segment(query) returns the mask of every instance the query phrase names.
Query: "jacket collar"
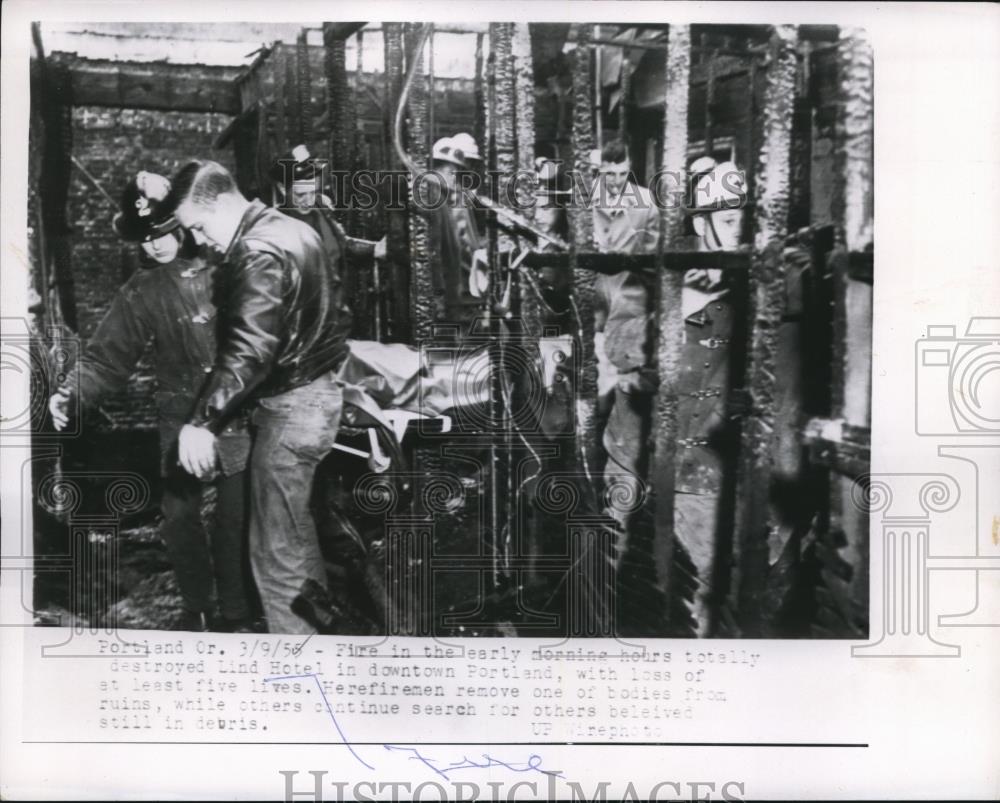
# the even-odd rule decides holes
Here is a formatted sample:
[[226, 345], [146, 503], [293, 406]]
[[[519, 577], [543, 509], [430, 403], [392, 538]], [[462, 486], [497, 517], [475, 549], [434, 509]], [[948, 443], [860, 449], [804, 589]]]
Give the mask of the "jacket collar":
[[245, 233], [269, 208], [258, 199], [255, 199], [249, 202], [249, 205], [244, 213], [231, 241], [224, 254], [222, 260], [229, 261], [237, 249], [237, 245], [241, 240]]

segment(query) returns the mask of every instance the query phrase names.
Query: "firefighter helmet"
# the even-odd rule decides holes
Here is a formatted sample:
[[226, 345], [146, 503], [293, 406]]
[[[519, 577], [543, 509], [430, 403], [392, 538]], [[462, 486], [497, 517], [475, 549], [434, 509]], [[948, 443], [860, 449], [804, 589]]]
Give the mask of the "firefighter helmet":
[[717, 163], [710, 157], [702, 157], [690, 165], [690, 173], [695, 179], [692, 195], [686, 210], [691, 214], [707, 213], [727, 209], [742, 209], [746, 204], [747, 197], [745, 172], [732, 161]]
[[462, 132], [457, 134], [452, 137], [452, 141], [454, 146], [461, 151], [463, 156], [466, 161], [474, 161], [478, 162], [482, 160], [476, 141], [469, 133]]
[[436, 162], [443, 162], [453, 164], [462, 168], [466, 167], [466, 163], [464, 159], [464, 153], [461, 149], [457, 147], [453, 139], [449, 137], [444, 137], [435, 142], [432, 148], [432, 160]]
[[286, 180], [286, 168], [291, 162], [291, 178], [293, 182], [304, 181], [313, 181], [320, 172], [306, 145], [301, 144], [294, 147], [282, 157], [274, 162], [271, 172], [271, 178], [278, 186], [283, 187]]
[[173, 215], [160, 213], [160, 208], [170, 189], [170, 181], [161, 175], [141, 170], [124, 190], [120, 200], [120, 212], [116, 214], [113, 220], [113, 227], [118, 236], [127, 241], [134, 242], [156, 239], [177, 229], [181, 225]]

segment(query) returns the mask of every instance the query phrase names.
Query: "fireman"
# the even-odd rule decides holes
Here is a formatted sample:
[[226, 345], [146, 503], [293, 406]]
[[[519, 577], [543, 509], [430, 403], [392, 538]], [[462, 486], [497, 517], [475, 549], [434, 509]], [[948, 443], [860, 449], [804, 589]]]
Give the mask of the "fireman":
[[[650, 276], [631, 271], [622, 271], [614, 274], [598, 276], [595, 283], [595, 355], [597, 359], [599, 404], [608, 415], [603, 435], [603, 443], [607, 456], [604, 472], [605, 488], [617, 487], [618, 492], [608, 494], [609, 499], [626, 499], [624, 507], [609, 505], [606, 512], [620, 524], [616, 550], [619, 561], [625, 550], [630, 515], [640, 494], [645, 471], [645, 443], [656, 380], [649, 359], [647, 346], [650, 321]], [[603, 253], [638, 254], [656, 251], [659, 227], [659, 211], [649, 190], [635, 183], [627, 150], [622, 140], [612, 140], [602, 148], [596, 184], [591, 195], [595, 246]]]
[[[244, 573], [247, 509], [247, 466], [251, 440], [244, 415], [238, 411], [221, 423], [216, 452], [218, 463], [209, 481], [217, 488], [216, 525], [209, 539], [201, 520], [201, 505], [206, 483], [180, 470], [177, 463], [177, 438], [216, 359], [216, 308], [212, 301], [217, 265], [207, 260], [181, 228], [176, 218], [161, 209], [171, 184], [163, 176], [143, 171], [125, 187], [113, 226], [121, 240], [140, 245], [144, 264], [116, 294], [75, 369], [76, 383], [67, 382], [50, 398], [50, 411], [57, 431], [67, 427], [71, 407], [93, 408], [111, 393], [122, 390], [151, 340], [158, 389], [157, 396], [163, 482], [161, 534], [177, 577], [183, 608], [177, 630], [251, 632], [254, 597], [253, 581]], [[222, 618], [215, 621], [216, 593]]]
[[340, 323], [349, 333], [352, 319], [347, 303], [354, 298], [357, 290], [357, 272], [354, 268], [355, 260], [384, 259], [386, 255], [386, 241], [384, 237], [377, 242], [348, 236], [339, 222], [335, 219], [333, 203], [323, 191], [321, 163], [314, 159], [305, 145], [298, 145], [282, 158], [276, 161], [271, 174], [275, 191], [276, 206], [284, 213], [308, 223], [320, 236], [328, 264], [336, 273], [343, 286], [342, 293], [345, 303]]
[[[473, 281], [483, 273], [473, 269], [477, 262], [482, 263], [486, 243], [462, 186], [462, 176], [470, 170], [463, 151], [449, 136], [435, 142], [432, 148], [432, 174], [414, 190], [415, 209], [427, 218], [432, 254], [432, 273], [436, 291], [446, 301], [450, 319], [465, 326], [477, 312], [479, 304], [476, 296], [481, 292], [480, 282]], [[439, 309], [438, 313], [440, 318], [444, 310]]]
[[[723, 464], [732, 445], [726, 437], [729, 431], [726, 413], [730, 347], [733, 323], [733, 306], [720, 269], [695, 269], [685, 273], [682, 292], [682, 315], [685, 321], [681, 371], [675, 385], [678, 396], [678, 434], [675, 485], [675, 537], [693, 563], [695, 588], [692, 610], [699, 636], [708, 633], [712, 609], [712, 576], [715, 566], [718, 539], [717, 526]], [[697, 177], [688, 207], [700, 252], [734, 251], [740, 244], [746, 199], [745, 174], [732, 162], [717, 163], [707, 156], [692, 163], [690, 173]]]

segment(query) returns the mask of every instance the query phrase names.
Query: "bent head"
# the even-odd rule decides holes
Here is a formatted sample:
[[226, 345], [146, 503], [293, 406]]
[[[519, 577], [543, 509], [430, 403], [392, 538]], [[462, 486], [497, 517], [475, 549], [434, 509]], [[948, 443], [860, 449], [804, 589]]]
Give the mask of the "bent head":
[[247, 201], [239, 191], [231, 174], [219, 164], [211, 161], [192, 161], [181, 169], [173, 179], [169, 201], [173, 206], [175, 216], [182, 226], [189, 231], [197, 245], [205, 245], [218, 251], [225, 251], [232, 241], [248, 205]]
[[161, 264], [167, 264], [171, 262], [177, 257], [182, 241], [182, 234], [179, 228], [159, 237], [155, 237], [142, 241], [141, 247], [146, 256]]

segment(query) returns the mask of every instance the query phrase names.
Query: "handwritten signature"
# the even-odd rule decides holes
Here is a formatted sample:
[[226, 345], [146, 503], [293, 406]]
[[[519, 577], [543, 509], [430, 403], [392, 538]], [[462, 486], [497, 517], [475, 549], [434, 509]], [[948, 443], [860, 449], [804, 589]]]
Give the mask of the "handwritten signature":
[[[416, 760], [440, 776], [448, 778], [448, 773], [470, 769], [503, 768], [516, 773], [536, 772], [548, 776], [563, 776], [560, 770], [547, 770], [542, 767], [542, 758], [536, 754], [531, 754], [525, 762], [509, 762], [498, 759], [485, 753], [481, 754], [482, 761], [471, 759], [464, 754], [461, 760], [443, 764], [440, 760], [421, 754], [416, 748], [402, 745], [382, 744], [385, 751], [410, 753], [410, 760]], [[374, 766], [366, 761], [356, 752], [340, 726], [320, 681], [318, 673], [304, 674], [265, 678], [263, 682], [312, 679], [322, 699], [332, 723], [345, 747], [358, 762], [370, 770], [375, 770]]]
[[396, 745], [384, 744], [384, 748], [389, 751], [407, 752], [411, 753], [410, 759], [419, 761], [434, 772], [443, 777], [448, 778], [448, 773], [463, 769], [482, 769], [492, 767], [501, 767], [517, 773], [536, 772], [549, 776], [562, 776], [562, 771], [542, 769], [542, 758], [533, 753], [524, 764], [507, 762], [493, 757], [487, 754], [482, 754], [483, 762], [473, 760], [464, 755], [460, 761], [453, 761], [442, 767], [438, 760], [422, 755], [416, 748]]

